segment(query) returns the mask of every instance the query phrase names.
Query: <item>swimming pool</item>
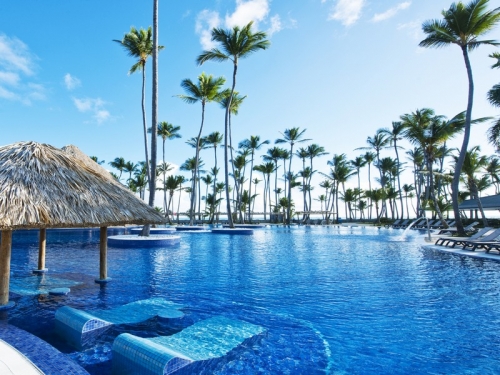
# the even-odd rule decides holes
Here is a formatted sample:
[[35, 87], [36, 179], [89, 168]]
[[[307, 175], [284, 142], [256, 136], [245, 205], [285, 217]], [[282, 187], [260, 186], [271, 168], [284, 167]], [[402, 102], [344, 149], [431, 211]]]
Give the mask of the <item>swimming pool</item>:
[[[107, 374], [111, 372], [111, 343], [115, 336], [124, 331], [148, 337], [174, 333], [177, 329], [155, 320], [108, 331], [95, 346], [78, 353], [67, 346], [53, 334], [55, 310], [64, 305], [82, 309], [99, 309], [115, 307], [141, 299], [162, 297], [185, 306], [186, 317], [191, 323], [217, 315], [239, 319], [265, 327], [268, 332], [250, 345], [237, 348], [224, 358], [212, 362], [201, 372], [208, 374], [406, 374], [415, 372], [429, 374], [500, 374], [499, 347], [500, 263], [460, 257], [422, 249], [413, 230], [403, 241], [400, 230], [354, 227], [276, 227], [256, 230], [253, 236], [213, 235], [209, 233], [182, 233], [181, 245], [161, 249], [108, 249], [109, 274], [114, 281], [102, 287], [93, 282], [99, 267], [98, 231], [48, 233], [46, 265], [51, 275], [79, 282], [68, 296], [55, 298], [21, 297], [15, 309], [1, 313], [0, 318], [41, 337], [77, 361], [92, 374]], [[12, 256], [13, 278], [27, 276], [37, 263], [37, 232], [16, 233]]]

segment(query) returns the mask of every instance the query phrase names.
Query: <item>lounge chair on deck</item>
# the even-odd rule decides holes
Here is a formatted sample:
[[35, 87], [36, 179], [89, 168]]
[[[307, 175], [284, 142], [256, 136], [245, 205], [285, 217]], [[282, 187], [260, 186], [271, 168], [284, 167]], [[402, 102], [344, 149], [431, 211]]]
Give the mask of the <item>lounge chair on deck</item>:
[[[435, 224], [431, 226], [431, 229], [445, 229], [444, 226], [440, 220], [437, 220], [439, 221]], [[453, 227], [455, 224], [455, 220], [451, 220], [449, 219], [444, 221], [446, 222], [448, 228], [451, 227]]]
[[113, 373], [124, 375], [130, 374], [153, 375], [162, 375], [170, 374], [186, 366], [191, 366], [189, 373], [199, 373], [200, 369], [194, 368], [203, 365], [207, 361], [224, 356], [232, 350], [253, 337], [265, 332], [265, 328], [242, 321], [230, 319], [220, 316], [200, 321], [171, 336], [162, 336], [151, 338], [142, 338], [126, 333], [121, 334], [115, 339], [112, 347], [113, 367]]
[[436, 240], [435, 245], [442, 246], [446, 246], [453, 245], [450, 247], [454, 248], [457, 245], [461, 245], [463, 246], [465, 242], [473, 240], [477, 240], [486, 235], [494, 229], [490, 227], [486, 227], [481, 229], [473, 235], [469, 237], [441, 237]]
[[[405, 219], [401, 224], [394, 228], [402, 229], [405, 229], [415, 221], [416, 220], [410, 219]], [[420, 219], [417, 219], [417, 223], [418, 221]]]
[[[472, 223], [463, 228], [467, 234], [468, 233], [474, 231], [476, 226], [480, 223], [476, 221]], [[439, 233], [437, 234], [450, 233], [455, 233], [457, 232], [457, 228], [455, 227], [451, 227], [450, 225], [450, 227], [445, 229], [441, 229]]]
[[403, 221], [400, 219], [395, 220], [392, 224], [389, 224], [383, 225], [387, 228], [391, 227], [394, 228], [398, 226]]
[[464, 241], [462, 249], [467, 250], [475, 251], [477, 249], [485, 249], [486, 252], [488, 252], [492, 249], [498, 249], [500, 246], [500, 242], [497, 241], [500, 236], [500, 228], [495, 230], [489, 234], [477, 240]]

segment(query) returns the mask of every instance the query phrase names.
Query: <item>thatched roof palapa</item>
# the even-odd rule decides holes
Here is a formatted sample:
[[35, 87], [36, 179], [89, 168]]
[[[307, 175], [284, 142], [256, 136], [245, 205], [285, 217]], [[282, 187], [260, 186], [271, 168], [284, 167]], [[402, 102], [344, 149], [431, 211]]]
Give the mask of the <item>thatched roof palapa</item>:
[[118, 182], [103, 168], [74, 146], [66, 146], [62, 150], [49, 145], [32, 142], [20, 142], [0, 147], [0, 230], [61, 227], [100, 227], [130, 224], [157, 224], [166, 222], [162, 216]]

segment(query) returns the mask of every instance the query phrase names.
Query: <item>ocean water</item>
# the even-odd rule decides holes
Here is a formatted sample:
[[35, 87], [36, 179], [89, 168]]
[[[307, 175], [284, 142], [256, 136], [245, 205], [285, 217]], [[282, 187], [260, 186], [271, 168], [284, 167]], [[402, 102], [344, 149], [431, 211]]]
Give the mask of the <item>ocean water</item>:
[[[3, 319], [44, 339], [85, 367], [92, 374], [110, 374], [112, 359], [111, 347], [113, 339], [124, 331], [143, 337], [151, 337], [174, 334], [195, 322], [220, 315], [265, 327], [265, 333], [235, 349], [225, 356], [196, 369], [199, 374], [500, 374], [500, 318], [500, 263], [460, 257], [422, 249], [415, 230], [402, 239], [402, 231], [367, 227], [268, 227], [256, 230], [252, 236], [213, 235], [209, 233], [181, 233], [181, 244], [170, 247], [155, 249], [130, 249], [108, 248], [108, 273], [113, 280], [104, 287], [94, 283], [99, 269], [99, 234], [96, 230], [48, 232], [46, 265], [51, 277], [72, 281], [71, 293], [64, 297], [24, 295], [16, 298], [17, 308], [0, 314]], [[185, 316], [180, 323], [151, 319], [143, 323], [116, 327], [106, 332], [94, 345], [79, 352], [69, 346], [54, 333], [54, 313], [63, 305], [85, 310], [105, 309], [152, 297], [160, 297], [185, 306]], [[38, 253], [36, 231], [15, 233], [11, 267], [13, 279], [25, 279], [36, 266]]]

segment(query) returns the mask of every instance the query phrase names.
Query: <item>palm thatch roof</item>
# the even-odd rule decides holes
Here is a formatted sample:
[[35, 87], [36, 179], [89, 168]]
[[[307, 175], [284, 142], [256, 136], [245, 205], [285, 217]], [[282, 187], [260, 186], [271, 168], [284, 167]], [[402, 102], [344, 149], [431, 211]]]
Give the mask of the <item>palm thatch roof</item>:
[[0, 147], [0, 230], [63, 227], [99, 227], [130, 224], [156, 224], [165, 222], [164, 218], [117, 181], [103, 168], [74, 146], [66, 146], [62, 150], [49, 145], [32, 142], [21, 142]]

